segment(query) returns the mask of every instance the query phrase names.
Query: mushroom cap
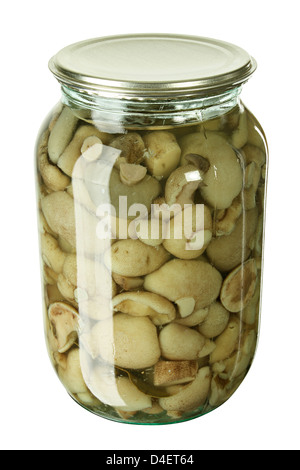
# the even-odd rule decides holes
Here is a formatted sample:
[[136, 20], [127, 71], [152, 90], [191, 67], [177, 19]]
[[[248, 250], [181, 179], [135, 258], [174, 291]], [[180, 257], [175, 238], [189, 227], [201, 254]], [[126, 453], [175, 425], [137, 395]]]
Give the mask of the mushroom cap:
[[107, 267], [113, 272], [122, 275], [132, 277], [139, 277], [150, 273], [154, 271], [164, 264], [170, 257], [170, 254], [161, 246], [154, 247], [145, 244], [139, 240], [127, 239], [129, 240], [120, 240], [113, 244], [110, 250], [105, 253], [104, 260]]
[[120, 410], [125, 411], [137, 411], [142, 410], [145, 408], [151, 407], [152, 403], [151, 396], [147, 395], [141, 391], [131, 382], [129, 378], [125, 377], [118, 377], [116, 380], [117, 389], [120, 396], [124, 400], [124, 405], [115, 407]]
[[148, 169], [153, 176], [160, 178], [165, 178], [169, 176], [172, 171], [178, 166], [180, 160], [181, 150], [173, 133], [166, 131], [153, 131], [146, 134], [143, 138], [147, 151], [144, 155], [144, 161]]
[[132, 369], [141, 369], [153, 366], [158, 360], [161, 353], [156, 328], [152, 322], [148, 317], [136, 317], [118, 312], [111, 320], [111, 318], [96, 323], [92, 329], [89, 336], [86, 336], [85, 343], [92, 352], [94, 357], [100, 356], [104, 360], [109, 363], [120, 367]]
[[223, 332], [226, 327], [228, 323], [230, 314], [225, 308], [219, 301], [214, 301], [208, 308], [208, 313], [206, 317], [203, 322], [199, 325], [198, 329], [201, 334], [208, 338], [213, 338], [219, 336]]
[[175, 323], [171, 323], [162, 328], [159, 335], [159, 339], [162, 355], [165, 359], [176, 360], [194, 360], [198, 359], [201, 351], [205, 344], [205, 337], [195, 330], [191, 328]]
[[139, 133], [135, 132], [130, 132], [119, 136], [114, 139], [110, 142], [110, 146], [119, 150], [121, 150], [121, 154], [119, 158], [119, 162], [117, 161], [117, 165], [122, 162], [126, 162], [132, 164], [136, 163], [140, 163], [143, 159], [144, 151], [145, 153], [145, 148], [143, 140]]
[[[161, 185], [158, 180], [147, 173], [142, 180], [136, 183], [133, 187], [123, 183], [120, 178], [120, 172], [113, 168], [110, 175], [109, 185], [110, 195], [110, 202], [116, 211], [116, 215], [119, 216], [119, 206], [120, 196], [126, 197], [127, 205], [128, 209], [135, 204], [140, 204], [145, 206], [149, 213], [152, 201], [161, 194]], [[102, 202], [99, 192], [99, 185], [96, 183], [90, 183], [89, 186], [90, 194], [92, 191], [92, 199], [96, 205]]]
[[114, 310], [120, 312], [135, 316], [149, 316], [155, 325], [161, 325], [169, 322], [175, 319], [176, 315], [176, 310], [174, 306], [170, 301], [163, 297], [153, 293], [140, 291], [138, 292], [127, 292], [116, 295], [113, 299], [112, 303]]
[[[172, 218], [166, 228], [166, 233], [170, 233], [170, 236], [166, 237], [163, 243], [164, 248], [170, 253], [180, 259], [194, 259], [199, 257], [206, 249], [212, 237], [212, 219], [210, 211], [208, 207], [204, 205], [199, 207], [193, 204], [192, 206], [185, 206], [183, 210]], [[185, 233], [187, 229], [191, 231], [189, 233]]]
[[[48, 311], [48, 315], [51, 326], [52, 325], [57, 342], [57, 348], [58, 352], [62, 353], [67, 351], [74, 343], [77, 338], [77, 335], [79, 318], [77, 310], [68, 304], [64, 302], [59, 301], [50, 305]], [[75, 335], [72, 333], [76, 333]]]
[[[209, 311], [209, 307], [205, 307], [207, 308], [196, 309], [189, 315], [185, 317], [178, 319], [178, 317], [175, 321], [175, 322], [185, 326], [192, 327], [198, 325], [203, 322], [204, 322], [207, 316]], [[200, 333], [202, 332], [199, 329]]]
[[236, 196], [240, 193], [243, 183], [242, 169], [239, 161], [234, 151], [229, 143], [222, 135], [215, 132], [206, 131], [205, 133], [199, 132], [187, 135], [182, 138], [180, 142], [182, 148], [181, 165], [186, 164], [185, 155], [192, 153], [199, 154], [210, 162], [210, 167], [203, 177], [204, 183], [200, 188], [201, 195], [208, 204], [213, 208], [224, 209], [229, 207]]
[[104, 134], [94, 126], [87, 124], [89, 125], [81, 125], [76, 131], [72, 139], [58, 159], [57, 166], [68, 176], [72, 177], [73, 170], [76, 162], [78, 160], [82, 153], [82, 147], [86, 139], [94, 138], [94, 137], [98, 138], [98, 143], [102, 136]]
[[203, 180], [202, 172], [193, 164], [187, 164], [187, 165], [178, 167], [171, 173], [166, 182], [165, 189], [165, 200], [168, 205], [171, 206], [174, 204], [179, 204], [183, 207], [185, 203], [186, 204], [191, 204], [193, 201], [194, 194], [197, 189], [199, 185]]
[[76, 237], [75, 220], [74, 203], [73, 198], [63, 191], [57, 191], [59, 192], [54, 192], [44, 197], [41, 202], [41, 208], [46, 220], [52, 231], [60, 236], [68, 242], [69, 242], [72, 247], [76, 247]]
[[169, 397], [160, 398], [159, 403], [162, 408], [168, 411], [187, 411], [194, 410], [205, 403], [209, 393], [211, 380], [211, 373], [209, 367], [202, 367], [198, 372], [196, 378], [192, 382], [187, 385], [182, 387], [179, 392]]
[[237, 221], [235, 227], [232, 232], [228, 235], [221, 236], [211, 240], [205, 252], [211, 262], [216, 268], [222, 272], [230, 271], [241, 263], [243, 260], [248, 258], [251, 252], [249, 245], [250, 240], [256, 229], [258, 221], [258, 209], [256, 208], [243, 212]]
[[161, 295], [172, 301], [187, 297], [193, 297], [197, 303], [199, 309], [210, 305], [219, 295], [222, 283], [222, 275], [212, 266], [208, 262], [200, 260], [184, 260], [174, 259], [164, 264], [161, 268], [145, 277], [144, 285], [144, 289]]

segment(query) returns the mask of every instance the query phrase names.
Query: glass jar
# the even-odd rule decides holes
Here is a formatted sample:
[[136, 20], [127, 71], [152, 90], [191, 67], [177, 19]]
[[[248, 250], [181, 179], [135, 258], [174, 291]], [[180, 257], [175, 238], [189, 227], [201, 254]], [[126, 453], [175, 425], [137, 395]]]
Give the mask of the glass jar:
[[198, 37], [156, 34], [107, 37], [85, 41], [66, 47], [50, 60], [49, 67], [61, 85], [62, 99], [53, 109], [42, 126], [36, 145], [38, 208], [44, 303], [45, 334], [50, 358], [59, 378], [72, 398], [86, 409], [102, 417], [120, 422], [137, 424], [182, 422], [200, 416], [222, 405], [235, 391], [245, 377], [251, 365], [257, 345], [261, 291], [267, 146], [262, 127], [240, 99], [242, 86], [256, 69], [255, 60], [239, 47], [220, 41]]

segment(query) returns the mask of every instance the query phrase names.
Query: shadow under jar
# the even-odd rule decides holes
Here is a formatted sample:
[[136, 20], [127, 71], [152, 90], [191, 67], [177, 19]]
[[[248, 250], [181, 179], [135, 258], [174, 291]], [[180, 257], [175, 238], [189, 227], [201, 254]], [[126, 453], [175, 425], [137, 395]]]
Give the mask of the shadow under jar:
[[216, 40], [198, 37], [157, 34], [107, 37], [84, 41], [62, 49], [49, 63], [50, 69], [61, 85], [62, 97], [42, 126], [36, 146], [37, 188], [44, 304], [44, 324], [49, 355], [59, 378], [72, 398], [86, 409], [104, 418], [131, 424], [169, 424], [196, 418], [222, 405], [235, 391], [247, 374], [255, 353], [259, 326], [267, 155], [267, 145], [262, 127], [240, 99], [241, 88], [257, 67], [254, 59], [237, 46]]

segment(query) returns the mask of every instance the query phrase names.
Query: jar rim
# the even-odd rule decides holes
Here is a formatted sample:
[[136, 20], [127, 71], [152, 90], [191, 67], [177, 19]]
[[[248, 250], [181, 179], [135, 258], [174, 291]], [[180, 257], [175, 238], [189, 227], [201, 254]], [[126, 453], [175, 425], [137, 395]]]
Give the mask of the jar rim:
[[257, 65], [255, 59], [243, 49], [233, 44], [215, 39], [195, 36], [172, 34], [133, 34], [111, 36], [89, 39], [72, 44], [62, 49], [49, 60], [49, 68], [61, 85], [62, 84], [80, 92], [108, 97], [125, 98], [142, 100], [152, 98], [169, 98], [189, 96], [198, 96], [224, 92], [246, 82], [256, 69]]

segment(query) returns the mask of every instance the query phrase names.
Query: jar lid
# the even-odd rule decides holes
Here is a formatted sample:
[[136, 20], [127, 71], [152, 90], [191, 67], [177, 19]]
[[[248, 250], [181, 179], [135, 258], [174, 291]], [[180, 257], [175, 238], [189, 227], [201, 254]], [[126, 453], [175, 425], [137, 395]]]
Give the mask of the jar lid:
[[82, 41], [68, 46], [59, 51], [49, 62], [49, 68], [61, 84], [80, 91], [103, 96], [114, 96], [120, 98], [149, 98], [175, 96], [199, 96], [209, 93], [222, 92], [244, 83], [256, 69], [256, 62], [246, 51], [235, 45], [215, 39], [193, 36], [161, 34], [135, 34], [104, 37]]

